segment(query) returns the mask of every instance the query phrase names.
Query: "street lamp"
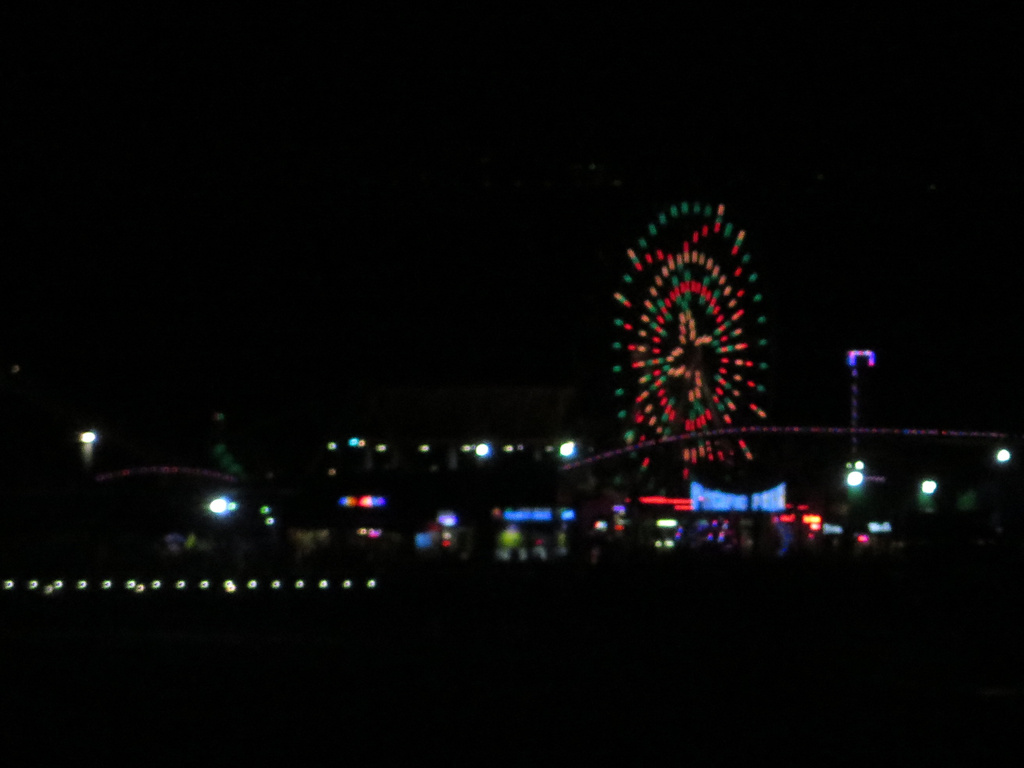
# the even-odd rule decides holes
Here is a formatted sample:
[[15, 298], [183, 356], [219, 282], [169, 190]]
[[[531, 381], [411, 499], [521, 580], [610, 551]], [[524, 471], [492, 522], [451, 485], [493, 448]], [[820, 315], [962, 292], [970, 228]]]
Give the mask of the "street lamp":
[[929, 496], [933, 495], [937, 489], [937, 482], [931, 479], [927, 479], [921, 482], [921, 492], [926, 495]]
[[1001, 464], [1007, 463], [1011, 458], [1011, 452], [1007, 449], [1003, 448], [998, 450], [995, 457], [997, 462]]
[[863, 484], [865, 477], [864, 471], [866, 466], [862, 460], [847, 463], [847, 467], [846, 484], [852, 488], [858, 487]]
[[78, 439], [81, 446], [83, 468], [87, 473], [91, 470], [93, 462], [94, 452], [94, 447], [98, 439], [98, 434], [93, 430], [88, 430], [80, 433]]
[[238, 508], [238, 504], [225, 497], [219, 497], [212, 500], [208, 505], [209, 511], [218, 516], [223, 516]]

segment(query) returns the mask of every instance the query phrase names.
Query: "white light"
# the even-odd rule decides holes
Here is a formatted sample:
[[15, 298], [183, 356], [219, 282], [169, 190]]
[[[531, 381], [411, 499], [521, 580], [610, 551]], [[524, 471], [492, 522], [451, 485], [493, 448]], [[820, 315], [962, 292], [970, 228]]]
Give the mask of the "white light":
[[79, 439], [81, 443], [86, 444], [91, 444], [97, 441], [97, 434], [93, 431], [85, 431], [80, 434]]
[[59, 580], [57, 580], [53, 582], [53, 587], [58, 590], [62, 588], [63, 588], [63, 581]]
[[146, 588], [144, 584], [140, 583], [138, 584], [137, 584], [134, 590], [136, 594], [140, 594], [144, 593]]
[[163, 583], [159, 580], [154, 580], [151, 584], [151, 588], [155, 590], [161, 588]]
[[234, 593], [237, 588], [233, 580], [228, 579], [224, 581], [223, 586], [224, 590], [229, 593]]
[[926, 495], [930, 495], [934, 494], [937, 489], [937, 485], [936, 481], [930, 479], [926, 479], [921, 484], [921, 491]]
[[182, 590], [186, 588], [186, 582], [183, 580], [178, 580], [176, 583], [176, 588], [180, 590]]
[[200, 589], [205, 590], [209, 588], [210, 584], [211, 583], [207, 580], [202, 580], [199, 585]]
[[379, 444], [375, 446], [375, 450], [378, 452], [384, 452], [388, 449], [387, 448], [386, 444]]
[[327, 443], [327, 450], [329, 451], [333, 451], [337, 450], [337, 443], [332, 441]]
[[367, 588], [371, 588], [371, 589], [376, 587], [376, 580], [374, 579], [369, 579], [366, 584]]
[[430, 450], [430, 446], [426, 444], [423, 444], [418, 447], [419, 452], [424, 453], [428, 452]]
[[228, 500], [220, 496], [209, 503], [209, 510], [215, 514], [221, 515], [226, 513], [229, 508], [229, 504]]
[[125, 588], [129, 590], [132, 590], [136, 588], [137, 582], [134, 580], [128, 580], [125, 584]]
[[5, 580], [4, 583], [4, 589], [7, 590], [13, 590], [15, 585], [13, 581], [11, 580]]
[[679, 526], [678, 520], [674, 519], [660, 519], [656, 521], [656, 526], [662, 528], [675, 528]]
[[576, 447], [575, 443], [571, 441], [566, 442], [561, 444], [559, 451], [560, 456], [564, 458], [569, 458], [575, 455], [576, 451]]
[[514, 450], [514, 446], [510, 445], [504, 445], [503, 447], [503, 451], [507, 453], [509, 452], [513, 452]]
[[351, 588], [352, 584], [351, 580], [349, 579], [345, 579], [342, 584], [343, 588], [347, 589]]
[[77, 588], [80, 590], [85, 590], [88, 586], [88, 585], [87, 581], [83, 580], [79, 580], [77, 584]]
[[295, 582], [295, 588], [298, 589], [303, 589], [305, 585], [303, 580], [300, 579]]
[[465, 444], [461, 446], [461, 451], [464, 452], [469, 452], [473, 450], [473, 446], [466, 444]]
[[276, 590], [281, 588], [281, 584], [280, 580], [274, 580], [271, 584], [271, 588]]
[[247, 588], [251, 590], [256, 589], [258, 586], [258, 582], [255, 580], [249, 580], [247, 583]]
[[320, 589], [326, 589], [330, 586], [328, 580], [324, 579], [320, 581], [318, 585]]
[[38, 581], [34, 580], [30, 580], [28, 583], [28, 589], [33, 590], [37, 588], [39, 584]]
[[864, 468], [864, 462], [859, 460], [855, 462], [854, 467], [857, 470], [863, 470]]
[[479, 443], [475, 448], [476, 455], [479, 457], [488, 457], [491, 453], [491, 446], [487, 443]]
[[105, 590], [108, 590], [112, 588], [112, 583], [110, 580], [106, 580], [102, 582], [101, 588]]
[[864, 476], [862, 472], [855, 470], [848, 473], [846, 479], [847, 486], [855, 487], [860, 486], [864, 480]]
[[271, 517], [269, 517], [265, 519], [265, 525], [270, 526], [274, 525], [275, 523], [275, 518]]
[[996, 460], [1000, 463], [1005, 463], [1009, 461], [1011, 457], [1011, 452], [1004, 448], [998, 451], [996, 455]]

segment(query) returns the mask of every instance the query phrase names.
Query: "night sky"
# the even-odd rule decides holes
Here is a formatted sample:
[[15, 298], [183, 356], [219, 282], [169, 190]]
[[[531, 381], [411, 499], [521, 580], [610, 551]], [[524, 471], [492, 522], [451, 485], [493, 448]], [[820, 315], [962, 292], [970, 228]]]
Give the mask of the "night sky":
[[774, 364], [768, 410], [774, 424], [845, 424], [849, 417], [846, 349], [874, 348], [880, 364], [864, 382], [863, 424], [1024, 431], [1018, 384], [1021, 266], [1016, 228], [1022, 203], [1020, 130], [1022, 62], [1008, 16], [995, 6], [883, 18], [829, 8], [795, 18], [762, 11], [746, 17], [583, 18], [556, 12], [537, 18], [435, 17], [323, 18], [291, 7], [275, 18], [208, 13], [190, 19], [151, 9], [136, 17], [37, 17], [8, 20], [18, 41], [7, 50], [1, 115], [4, 268], [0, 361], [41, 404], [85, 418], [91, 413], [154, 444], [198, 438], [214, 410], [273, 431], [297, 408], [367, 384], [575, 384], [598, 412], [610, 387], [611, 293], [630, 246], [659, 211], [680, 200], [725, 203], [727, 218], [743, 228], [767, 288]]

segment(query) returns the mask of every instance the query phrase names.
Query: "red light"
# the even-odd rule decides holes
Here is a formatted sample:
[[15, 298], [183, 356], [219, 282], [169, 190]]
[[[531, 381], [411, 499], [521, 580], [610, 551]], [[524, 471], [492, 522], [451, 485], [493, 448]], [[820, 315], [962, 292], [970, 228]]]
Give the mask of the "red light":
[[822, 523], [822, 519], [820, 515], [810, 514], [806, 514], [802, 516], [802, 523], [813, 525]]
[[639, 497], [639, 501], [644, 504], [667, 504], [675, 505], [675, 509], [690, 511], [693, 509], [692, 500], [687, 498], [673, 498], [661, 496], [645, 496]]
[[796, 519], [795, 514], [783, 514], [778, 516], [779, 522], [784, 523], [794, 523]]
[[857, 537], [857, 541], [860, 543], [868, 543], [869, 541], [869, 536], [866, 534], [859, 534]]

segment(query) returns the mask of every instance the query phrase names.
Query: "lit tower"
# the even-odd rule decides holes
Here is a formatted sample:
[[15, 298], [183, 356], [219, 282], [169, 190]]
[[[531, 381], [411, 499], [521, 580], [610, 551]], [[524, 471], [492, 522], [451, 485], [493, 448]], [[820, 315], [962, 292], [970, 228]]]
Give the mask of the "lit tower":
[[868, 367], [873, 367], [875, 363], [875, 352], [868, 350], [852, 350], [847, 353], [847, 360], [851, 373], [851, 453], [856, 455], [857, 447], [857, 440], [856, 429], [858, 425], [858, 372], [860, 361], [866, 359]]

